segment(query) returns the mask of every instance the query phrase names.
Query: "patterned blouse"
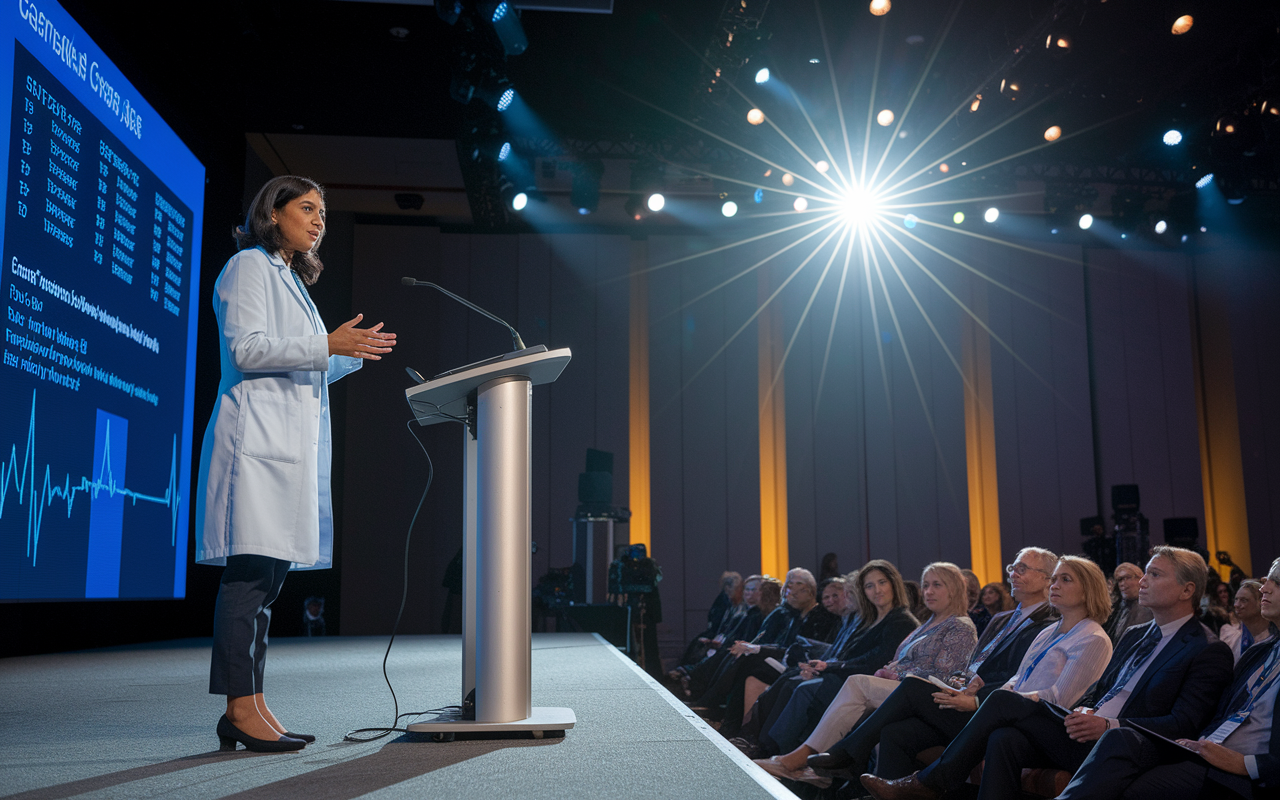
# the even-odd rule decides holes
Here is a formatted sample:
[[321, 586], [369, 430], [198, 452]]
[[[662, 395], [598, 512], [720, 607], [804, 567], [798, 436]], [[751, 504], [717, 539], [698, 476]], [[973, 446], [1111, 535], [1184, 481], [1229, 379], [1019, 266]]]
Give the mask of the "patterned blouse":
[[912, 632], [900, 645], [894, 659], [884, 668], [896, 673], [898, 681], [909, 675], [924, 677], [931, 675], [941, 678], [967, 667], [978, 640], [975, 625], [966, 613], [949, 617], [928, 630], [924, 630], [924, 625]]

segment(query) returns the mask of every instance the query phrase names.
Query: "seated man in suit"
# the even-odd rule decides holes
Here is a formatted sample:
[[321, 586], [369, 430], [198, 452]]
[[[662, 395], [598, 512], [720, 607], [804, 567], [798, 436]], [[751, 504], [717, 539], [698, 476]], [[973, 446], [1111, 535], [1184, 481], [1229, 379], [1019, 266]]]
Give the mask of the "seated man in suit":
[[[1273, 638], [1243, 653], [1230, 688], [1224, 693], [1213, 720], [1201, 731], [1199, 740], [1177, 740], [1189, 750], [1183, 753], [1164, 743], [1159, 749], [1152, 737], [1130, 727], [1107, 731], [1061, 795], [1066, 800], [1124, 798], [1250, 798], [1273, 796], [1280, 785], [1280, 731], [1273, 723], [1277, 690], [1280, 685], [1280, 640]], [[1262, 589], [1261, 612], [1270, 623], [1280, 622], [1280, 559], [1274, 561]]]
[[[880, 746], [876, 774], [888, 778], [904, 777], [914, 771], [916, 754], [930, 747], [947, 744], [962, 730], [973, 711], [959, 711], [942, 705], [933, 697], [938, 690], [933, 684], [922, 681], [904, 681], [883, 704], [826, 753], [809, 756], [809, 765], [817, 769], [850, 771], [854, 777], [866, 771], [868, 758], [876, 745]], [[992, 617], [967, 670], [982, 679], [984, 686], [972, 700], [979, 701], [1012, 678], [1030, 644], [1053, 619], [1053, 610], [1047, 602], [1048, 585], [1059, 557], [1047, 550], [1035, 547], [1022, 549], [1007, 570], [1018, 607]]]
[[1231, 681], [1232, 660], [1230, 650], [1202, 625], [1194, 615], [1207, 582], [1207, 568], [1201, 555], [1182, 548], [1155, 546], [1140, 586], [1140, 601], [1153, 612], [1154, 621], [1131, 629], [1120, 641], [1091, 698], [1073, 711], [1006, 691], [992, 692], [939, 759], [918, 773], [893, 781], [863, 774], [861, 782], [877, 800], [904, 798], [934, 798], [965, 783], [973, 768], [986, 758], [978, 798], [1005, 798], [1018, 796], [1023, 767], [1050, 767], [1075, 772], [1105, 732], [1127, 722], [1137, 723], [1169, 739], [1195, 735], [1211, 718], [1221, 695]]

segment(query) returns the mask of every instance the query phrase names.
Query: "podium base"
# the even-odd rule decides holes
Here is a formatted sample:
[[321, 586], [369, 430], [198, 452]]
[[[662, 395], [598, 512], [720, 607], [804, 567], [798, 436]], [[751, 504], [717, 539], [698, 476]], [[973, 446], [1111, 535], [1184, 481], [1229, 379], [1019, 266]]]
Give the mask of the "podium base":
[[570, 708], [534, 707], [529, 718], [507, 722], [487, 722], [471, 720], [461, 720], [454, 717], [445, 717], [432, 721], [414, 723], [406, 726], [406, 731], [437, 734], [470, 732], [468, 733], [533, 732], [537, 738], [543, 731], [566, 730], [574, 727], [576, 720], [574, 712]]

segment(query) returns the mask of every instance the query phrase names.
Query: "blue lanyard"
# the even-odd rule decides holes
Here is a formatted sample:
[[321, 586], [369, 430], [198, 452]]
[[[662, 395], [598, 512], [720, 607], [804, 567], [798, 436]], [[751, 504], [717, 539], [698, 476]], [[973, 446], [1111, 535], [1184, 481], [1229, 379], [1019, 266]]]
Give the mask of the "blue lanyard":
[[1248, 716], [1252, 709], [1269, 688], [1280, 678], [1280, 673], [1272, 674], [1276, 669], [1277, 664], [1280, 664], [1280, 645], [1274, 646], [1261, 672], [1249, 690], [1249, 699], [1245, 707], [1236, 713], [1243, 719]]
[[[1052, 640], [1046, 648], [1037, 655], [1021, 678], [1015, 686], [1015, 689], [1026, 682], [1039, 664], [1057, 644], [1070, 634], [1070, 630], [1059, 635]], [[1061, 627], [1061, 621], [1058, 626]]]

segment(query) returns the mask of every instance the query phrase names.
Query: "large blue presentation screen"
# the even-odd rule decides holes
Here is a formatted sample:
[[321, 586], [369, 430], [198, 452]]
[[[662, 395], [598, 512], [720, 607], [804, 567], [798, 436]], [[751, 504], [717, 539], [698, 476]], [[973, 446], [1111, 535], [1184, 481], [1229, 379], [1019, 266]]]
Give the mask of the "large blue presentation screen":
[[0, 389], [0, 601], [184, 597], [186, 579], [196, 319], [205, 168], [77, 24], [55, 2], [10, 0], [0, 4], [0, 144], [4, 211], [0, 218], [0, 295], [5, 319]]

